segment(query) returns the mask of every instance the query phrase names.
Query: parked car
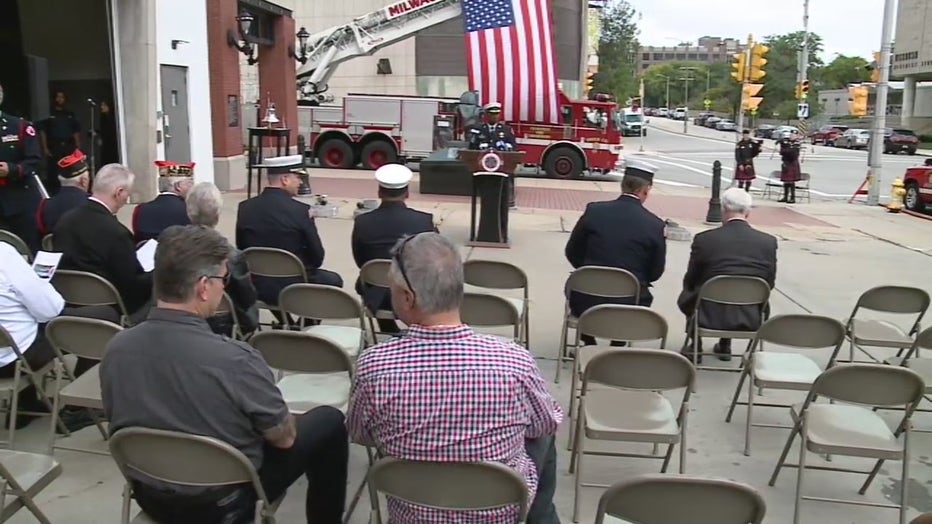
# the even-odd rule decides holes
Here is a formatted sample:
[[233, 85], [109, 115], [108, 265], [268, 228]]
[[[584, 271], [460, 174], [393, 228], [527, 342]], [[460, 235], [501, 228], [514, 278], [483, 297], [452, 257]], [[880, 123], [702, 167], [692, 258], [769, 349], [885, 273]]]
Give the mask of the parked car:
[[907, 168], [903, 179], [906, 192], [904, 199], [904, 203], [907, 209], [919, 212], [925, 211], [927, 205], [932, 204], [932, 165], [929, 165], [931, 160], [926, 160], [925, 165], [912, 167]]
[[715, 128], [721, 131], [726, 131], [737, 132], [737, 125], [735, 122], [725, 119], [723, 119], [716, 123]]
[[710, 128], [715, 129], [717, 123], [722, 120], [722, 118], [715, 116], [711, 116], [705, 120], [704, 125], [705, 127], [709, 127]]
[[623, 136], [641, 136], [642, 134], [646, 136], [645, 121], [640, 113], [629, 109], [624, 109], [618, 123], [618, 127]]
[[669, 113], [670, 113], [669, 109], [665, 107], [661, 107], [656, 110], [656, 112], [657, 116], [664, 117], [669, 117]]
[[773, 131], [778, 127], [773, 125], [767, 124], [761, 124], [754, 130], [753, 134], [755, 138], [764, 138], [768, 139], [772, 138]]
[[683, 107], [679, 107], [681, 108], [676, 108], [673, 114], [672, 118], [675, 120], [685, 120], [687, 116], [687, 108]]
[[707, 112], [703, 112], [694, 118], [693, 123], [700, 126], [704, 125], [706, 120], [711, 117], [714, 116], [713, 113]]
[[777, 140], [787, 138], [794, 133], [799, 134], [799, 129], [793, 126], [785, 126], [780, 126], [773, 130], [771, 138]]
[[835, 147], [853, 149], [865, 149], [869, 146], [870, 140], [870, 131], [865, 129], [850, 129], [846, 131], [835, 140]]
[[834, 145], [835, 140], [842, 134], [849, 129], [849, 126], [832, 124], [829, 124], [812, 133], [810, 137], [812, 144]]
[[889, 129], [885, 131], [883, 153], [889, 153], [896, 154], [903, 151], [910, 155], [915, 155], [919, 144], [919, 140], [915, 133], [911, 130], [905, 129]]

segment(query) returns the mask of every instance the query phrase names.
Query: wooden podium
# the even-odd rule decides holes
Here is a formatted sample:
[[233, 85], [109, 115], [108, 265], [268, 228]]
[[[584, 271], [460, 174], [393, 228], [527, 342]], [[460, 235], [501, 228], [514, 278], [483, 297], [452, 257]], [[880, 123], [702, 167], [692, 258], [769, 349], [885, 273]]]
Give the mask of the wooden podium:
[[[470, 239], [467, 245], [478, 247], [488, 247], [509, 248], [508, 223], [510, 183], [509, 179], [523, 160], [525, 152], [520, 151], [460, 150], [458, 156], [469, 168], [473, 173], [471, 208]], [[480, 203], [477, 229], [477, 199]]]

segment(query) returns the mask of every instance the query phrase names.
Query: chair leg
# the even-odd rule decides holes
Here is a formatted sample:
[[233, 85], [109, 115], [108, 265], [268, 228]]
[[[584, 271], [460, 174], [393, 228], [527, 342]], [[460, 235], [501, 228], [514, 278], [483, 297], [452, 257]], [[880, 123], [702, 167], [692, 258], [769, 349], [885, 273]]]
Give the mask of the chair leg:
[[807, 448], [806, 427], [805, 421], [803, 420], [800, 433], [801, 439], [799, 459], [797, 474], [797, 484], [795, 492], [795, 499], [793, 524], [799, 524], [800, 516], [800, 507], [802, 500], [802, 492]]
[[903, 443], [904, 447], [903, 452], [901, 477], [900, 514], [899, 524], [906, 524], [907, 512], [907, 504], [909, 473], [909, 465], [911, 456], [909, 444], [910, 436], [909, 424], [907, 421], [905, 430]]
[[783, 466], [784, 465], [793, 442], [800, 429], [798, 422], [793, 427], [780, 456], [770, 479], [769, 486], [773, 487]]
[[750, 456], [751, 450], [751, 423], [752, 419], [754, 395], [753, 372], [750, 371], [747, 384], [748, 385], [747, 392], [747, 411], [745, 433], [745, 443], [744, 456]]
[[555, 379], [555, 383], [559, 383], [560, 379], [561, 369], [563, 365], [563, 360], [566, 353], [566, 349], [567, 343], [569, 326], [566, 318], [564, 318], [562, 326], [556, 366]]
[[582, 419], [582, 415], [580, 414], [575, 423], [569, 430], [575, 437], [571, 437], [571, 445], [569, 450], [571, 454], [569, 467], [568, 469], [568, 473], [573, 474], [576, 472], [577, 462], [581, 458], [577, 457], [577, 452], [580, 447], [580, 441], [583, 421]]
[[[579, 434], [582, 422], [582, 416], [579, 416], [577, 424], [577, 436], [575, 440], [575, 452], [571, 460], [575, 459], [575, 489], [573, 509], [573, 523], [579, 523], [579, 512], [582, 484], [581, 479], [583, 471], [582, 464], [582, 460], [584, 452], [584, 448], [581, 435]], [[571, 468], [574, 466], [571, 463]]]
[[524, 337], [525, 347], [530, 348], [530, 339], [529, 316], [529, 312], [527, 306], [525, 306], [524, 317]]
[[[666, 473], [669, 465], [670, 460], [671, 460], [675, 444], [669, 444], [666, 451], [662, 465], [661, 473]], [[679, 472], [682, 473], [682, 471]]]
[[124, 483], [123, 496], [123, 501], [121, 515], [121, 524], [129, 524], [130, 520], [130, 516], [132, 495], [132, 491], [131, 486], [128, 480]]
[[750, 363], [747, 363], [741, 372], [738, 385], [735, 390], [732, 401], [725, 419], [726, 423], [730, 423], [740, 395], [744, 381], [748, 378]]
[[[574, 357], [572, 364], [571, 377], [570, 400], [568, 414], [571, 428], [575, 427], [572, 422], [576, 420], [578, 408], [577, 389], [579, 381], [579, 373], [575, 366], [579, 365]], [[568, 434], [567, 450], [571, 450], [573, 445], [574, 437], [574, 432], [571, 430]]]

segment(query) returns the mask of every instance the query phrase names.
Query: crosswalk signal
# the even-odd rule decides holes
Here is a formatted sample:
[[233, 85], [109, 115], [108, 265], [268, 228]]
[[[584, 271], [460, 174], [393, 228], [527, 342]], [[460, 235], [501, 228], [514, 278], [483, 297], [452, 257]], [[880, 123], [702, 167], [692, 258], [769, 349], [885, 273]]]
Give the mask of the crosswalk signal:
[[750, 81], [755, 82], [762, 79], [767, 75], [763, 67], [769, 62], [764, 56], [769, 52], [770, 48], [763, 44], [755, 44], [751, 49], [751, 57], [749, 77]]
[[734, 59], [732, 65], [732, 71], [731, 75], [737, 82], [742, 83], [746, 80], [746, 63], [747, 57], [745, 52], [733, 54]]
[[854, 116], [866, 116], [868, 113], [868, 104], [869, 92], [867, 87], [862, 85], [849, 87], [849, 113]]
[[743, 106], [745, 110], [756, 111], [759, 107], [763, 100], [763, 97], [757, 96], [764, 86], [763, 84], [746, 84], [742, 90], [742, 95]]

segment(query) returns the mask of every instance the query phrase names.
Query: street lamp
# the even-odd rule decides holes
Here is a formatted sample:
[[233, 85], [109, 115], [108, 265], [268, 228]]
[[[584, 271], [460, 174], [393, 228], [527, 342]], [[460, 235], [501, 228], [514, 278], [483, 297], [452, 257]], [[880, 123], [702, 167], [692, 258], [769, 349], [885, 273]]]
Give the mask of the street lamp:
[[671, 77], [667, 75], [657, 73], [657, 75], [666, 79], [666, 83], [665, 104], [669, 110], [670, 104], [670, 85]]
[[250, 33], [256, 17], [244, 9], [236, 18], [238, 25], [239, 34], [232, 30], [228, 30], [227, 37], [228, 45], [235, 48], [247, 57], [247, 62], [250, 66], [255, 64], [259, 61], [254, 55], [255, 49], [252, 43], [247, 40], [247, 37]]
[[295, 58], [295, 60], [303, 65], [307, 62], [308, 58], [307, 49], [307, 41], [310, 36], [305, 27], [301, 27], [296, 36], [299, 46], [298, 54], [295, 53], [294, 45], [290, 45], [288, 50], [289, 56]]

